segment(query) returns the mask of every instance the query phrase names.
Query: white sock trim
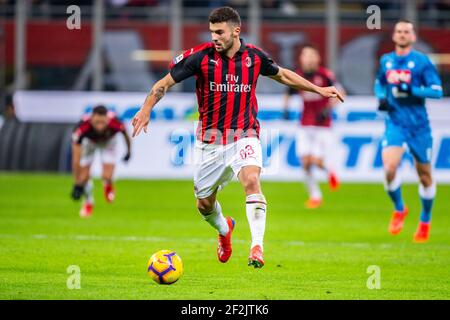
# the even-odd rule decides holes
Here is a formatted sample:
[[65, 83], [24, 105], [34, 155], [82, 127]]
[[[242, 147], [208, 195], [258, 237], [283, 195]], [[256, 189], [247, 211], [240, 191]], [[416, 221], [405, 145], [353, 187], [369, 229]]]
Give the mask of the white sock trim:
[[246, 196], [246, 203], [264, 203], [262, 204], [267, 205], [266, 200], [263, 194], [251, 194]]
[[386, 191], [394, 191], [398, 189], [401, 186], [402, 180], [400, 175], [399, 172], [396, 172], [394, 179], [389, 183], [389, 181], [388, 183], [385, 177], [384, 183], [384, 187]]
[[434, 181], [429, 187], [425, 187], [421, 184], [419, 184], [419, 194], [421, 198], [426, 199], [434, 199], [436, 195], [437, 189], [436, 183]]

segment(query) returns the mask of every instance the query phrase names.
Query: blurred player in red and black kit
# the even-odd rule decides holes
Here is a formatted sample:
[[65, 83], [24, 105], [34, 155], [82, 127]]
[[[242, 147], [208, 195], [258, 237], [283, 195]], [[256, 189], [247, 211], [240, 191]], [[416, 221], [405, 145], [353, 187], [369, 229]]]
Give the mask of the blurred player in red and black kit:
[[99, 151], [102, 163], [102, 178], [104, 186], [104, 194], [106, 201], [110, 203], [114, 200], [115, 196], [113, 185], [113, 176], [116, 159], [117, 132], [123, 133], [127, 147], [127, 152], [123, 159], [126, 163], [130, 158], [131, 154], [131, 143], [130, 138], [123, 123], [116, 117], [115, 113], [108, 111], [105, 106], [100, 105], [93, 108], [92, 114], [84, 116], [74, 130], [72, 137], [72, 168], [75, 182], [72, 192], [72, 199], [79, 200], [84, 194], [85, 200], [80, 211], [80, 217], [88, 217], [92, 215], [94, 201], [93, 194], [93, 182], [90, 176], [90, 170], [96, 150]]
[[[311, 209], [319, 207], [322, 203], [322, 193], [319, 185], [317, 181], [314, 177], [313, 168], [316, 167], [323, 170], [327, 173], [331, 190], [337, 190], [339, 186], [339, 182], [335, 173], [327, 160], [327, 153], [332, 140], [332, 133], [331, 129], [332, 117], [332, 108], [338, 101], [334, 99], [328, 99], [316, 93], [289, 88], [284, 100], [284, 118], [289, 120], [289, 113], [288, 109], [290, 96], [294, 94], [300, 94], [303, 101], [303, 108], [302, 115], [300, 120], [301, 126], [298, 131], [296, 139], [296, 152], [301, 161], [305, 176], [305, 183], [309, 197], [304, 206]], [[299, 68], [296, 72], [303, 77], [318, 86], [337, 86], [341, 92], [344, 92], [341, 85], [337, 84], [333, 73], [320, 65], [320, 55], [317, 49], [312, 45], [305, 45], [302, 49], [299, 56]]]
[[263, 50], [245, 42], [240, 38], [241, 20], [237, 11], [229, 7], [222, 7], [212, 11], [209, 17], [209, 25], [212, 41], [193, 48], [176, 57], [172, 63], [170, 72], [155, 84], [140, 110], [135, 116], [132, 122], [134, 128], [133, 136], [137, 135], [143, 130], [147, 132], [151, 110], [172, 86], [192, 76], [197, 78], [196, 91], [199, 108], [199, 122], [194, 152], [195, 165], [194, 178], [194, 192], [197, 199], [197, 208], [204, 218], [219, 234], [217, 253], [219, 261], [227, 262], [232, 253], [231, 236], [235, 223], [231, 217], [224, 217], [221, 207], [216, 198], [218, 192], [235, 176], [239, 179], [246, 196], [245, 209], [250, 228], [252, 239], [248, 265], [260, 268], [264, 265], [263, 254], [263, 242], [266, 218], [266, 201], [260, 186], [260, 174], [262, 166], [262, 151], [259, 139], [259, 123], [256, 117], [258, 110], [255, 91], [259, 75], [270, 77], [274, 80], [297, 89], [316, 92], [327, 98], [342, 98], [339, 92], [333, 87], [318, 87], [291, 71], [278, 66]]

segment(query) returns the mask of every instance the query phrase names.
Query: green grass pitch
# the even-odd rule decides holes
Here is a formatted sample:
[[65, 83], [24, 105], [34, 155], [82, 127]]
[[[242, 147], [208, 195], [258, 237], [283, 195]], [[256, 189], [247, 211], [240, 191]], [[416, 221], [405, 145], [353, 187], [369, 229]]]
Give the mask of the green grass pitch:
[[[121, 180], [116, 182], [117, 198], [114, 204], [105, 204], [99, 180], [95, 182], [96, 207], [93, 218], [83, 220], [78, 216], [79, 204], [70, 200], [71, 177], [57, 175], [0, 173], [0, 299], [450, 299], [450, 185], [440, 185], [435, 203], [430, 242], [423, 244], [412, 244], [412, 237], [417, 225], [420, 208], [416, 185], [404, 185], [403, 193], [410, 210], [403, 232], [394, 238], [388, 233], [387, 227], [391, 211], [391, 205], [380, 184], [344, 184], [338, 192], [331, 194], [323, 184], [325, 202], [322, 208], [310, 211], [303, 208], [305, 193], [301, 183], [283, 183], [263, 182], [263, 191], [269, 203], [265, 242], [265, 254], [266, 266], [262, 269], [254, 269], [247, 266], [250, 236], [244, 208], [244, 197], [240, 184], [232, 183], [218, 195], [225, 214], [233, 216], [237, 222], [233, 240], [233, 255], [227, 264], [219, 263], [216, 256], [216, 232], [202, 220], [196, 210], [191, 181], [149, 181]], [[185, 271], [183, 277], [175, 284], [168, 286], [155, 284], [146, 273], [146, 264], [150, 254], [161, 249], [174, 249], [183, 259]], [[66, 284], [69, 275], [66, 268], [71, 265], [78, 265], [81, 271], [81, 289], [69, 290]], [[367, 289], [367, 268], [372, 265], [380, 266], [381, 289]]]

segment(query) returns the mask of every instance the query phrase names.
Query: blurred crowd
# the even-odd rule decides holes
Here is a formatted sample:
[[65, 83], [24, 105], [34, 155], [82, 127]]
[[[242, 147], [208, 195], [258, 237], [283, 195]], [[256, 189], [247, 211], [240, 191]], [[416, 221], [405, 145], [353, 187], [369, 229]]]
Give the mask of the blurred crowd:
[[[294, 18], [300, 13], [308, 12], [308, 10], [312, 10], [317, 13], [325, 12], [326, 4], [327, 0], [260, 0], [261, 7], [265, 19], [288, 18]], [[159, 10], [158, 14], [169, 11], [171, 0], [104, 0], [107, 7], [107, 17], [117, 17], [131, 19], [147, 14], [139, 8], [154, 8]], [[443, 26], [449, 24], [450, 6], [450, 0], [416, 0], [417, 9], [421, 17], [426, 19], [426, 24]], [[396, 15], [396, 12], [403, 14], [406, 0], [339, 0], [339, 10], [344, 13], [354, 14], [355, 19], [360, 16], [361, 11], [365, 11], [368, 6], [373, 5], [377, 5], [383, 10], [391, 10], [394, 12], [390, 16]], [[28, 0], [28, 3], [32, 4], [36, 14], [43, 13], [49, 16], [57, 16], [65, 14], [65, 10], [48, 10], [52, 7], [60, 7], [75, 4], [82, 6], [91, 6], [96, 1], [92, 0], [80, 0], [76, 1], [60, 0]], [[229, 6], [239, 9], [248, 8], [251, 0], [181, 0], [184, 8], [201, 9], [209, 9], [224, 6]], [[12, 5], [17, 1], [13, 0], [0, 0], [0, 9], [3, 4]], [[15, 11], [10, 9], [4, 13], [8, 16], [13, 16]]]
[[[323, 6], [327, 1], [307, 0], [260, 0], [262, 8], [277, 8], [287, 10], [286, 8], [292, 8], [291, 10], [305, 6]], [[214, 7], [227, 5], [237, 8], [247, 7], [251, 0], [182, 0], [184, 7]], [[155, 6], [165, 6], [169, 4], [171, 0], [104, 0], [108, 5], [114, 7]], [[404, 2], [397, 0], [376, 0], [350, 1], [346, 0], [344, 5], [349, 5], [362, 6], [366, 7], [370, 5], [377, 5], [382, 9], [397, 9], [402, 7]], [[442, 10], [450, 10], [450, 0], [416, 0], [419, 9]], [[39, 4], [52, 5], [65, 5], [76, 4], [81, 6], [86, 5], [92, 5], [95, 0], [79, 0], [75, 1], [61, 0], [29, 0], [29, 3], [39, 5]], [[14, 4], [17, 0], [0, 0], [0, 4]]]
[[[313, 9], [314, 10], [324, 10], [326, 5], [326, 0], [260, 0], [262, 9], [275, 9], [274, 11], [287, 16], [293, 16], [303, 10]], [[371, 5], [377, 5], [383, 10], [402, 10], [406, 1], [400, 0], [355, 0], [353, 1], [348, 0], [340, 2], [340, 10], [356, 11], [360, 10], [364, 10]], [[248, 7], [250, 0], [182, 0], [183, 6], [187, 8], [210, 8], [222, 6], [230, 6], [239, 9]], [[138, 7], [169, 7], [171, 0], [105, 0], [107, 7], [114, 9]], [[440, 12], [444, 12], [450, 13], [450, 0], [416, 0], [417, 9], [424, 14], [430, 17]], [[93, 4], [95, 0], [79, 0], [75, 1], [61, 0], [28, 0], [28, 2], [37, 7], [42, 6], [46, 7], [51, 6], [65, 6], [75, 4], [82, 6], [89, 6]], [[13, 5], [17, 0], [0, 0], [0, 5], [4, 4]]]

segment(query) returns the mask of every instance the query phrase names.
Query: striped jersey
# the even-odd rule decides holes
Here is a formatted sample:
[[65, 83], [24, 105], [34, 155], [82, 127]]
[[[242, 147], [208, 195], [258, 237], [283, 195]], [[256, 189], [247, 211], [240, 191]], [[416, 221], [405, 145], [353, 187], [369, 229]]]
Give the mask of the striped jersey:
[[[332, 109], [329, 105], [329, 99], [316, 93], [305, 91], [301, 91], [288, 87], [288, 95], [300, 94], [303, 101], [303, 109], [300, 120], [302, 126], [310, 126], [331, 127], [332, 115]], [[305, 73], [300, 68], [296, 70], [296, 73], [318, 86], [323, 87], [336, 85], [336, 81], [332, 71], [320, 66], [318, 69], [310, 73]]]
[[97, 132], [92, 125], [90, 120], [92, 116], [88, 115], [83, 116], [80, 122], [76, 126], [73, 131], [72, 136], [72, 142], [76, 144], [81, 144], [85, 137], [95, 143], [105, 143], [115, 136], [119, 132], [125, 132], [126, 130], [124, 123], [112, 112], [107, 113], [108, 120], [108, 124], [106, 128], [103, 132]]
[[259, 75], [269, 76], [276, 75], [279, 69], [276, 63], [262, 49], [250, 44], [245, 44], [241, 38], [241, 47], [232, 59], [216, 51], [212, 42], [202, 44], [187, 51], [175, 58], [170, 65], [170, 73], [175, 82], [180, 82], [191, 76], [196, 76], [196, 91], [199, 115], [199, 124], [197, 128], [197, 139], [206, 143], [216, 143], [227, 144], [240, 138], [254, 136], [259, 137], [259, 123], [257, 119], [258, 106], [255, 91]]

